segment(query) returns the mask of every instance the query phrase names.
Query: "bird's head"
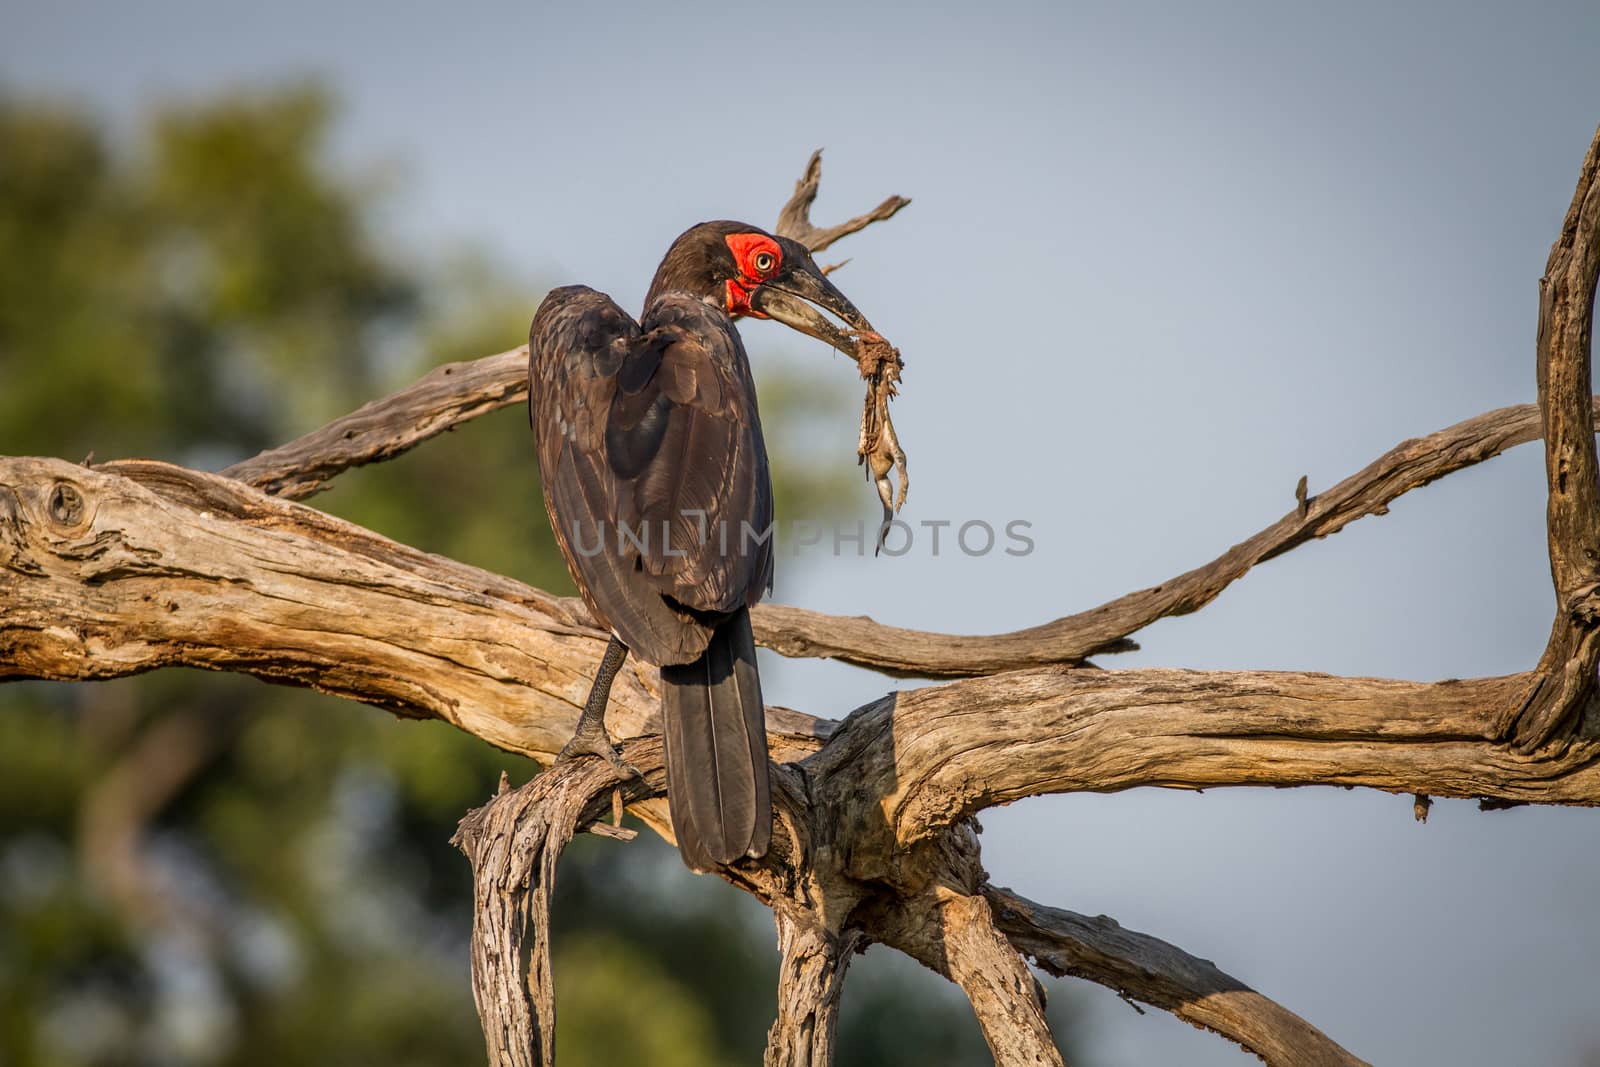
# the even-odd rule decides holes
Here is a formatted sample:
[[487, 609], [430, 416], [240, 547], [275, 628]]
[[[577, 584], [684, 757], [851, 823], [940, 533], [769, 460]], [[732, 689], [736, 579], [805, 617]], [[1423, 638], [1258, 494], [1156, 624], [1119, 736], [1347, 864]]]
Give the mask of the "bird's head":
[[[676, 239], [658, 268], [646, 302], [667, 291], [686, 291], [724, 309], [731, 317], [771, 318], [853, 355], [857, 337], [874, 334], [869, 322], [827, 278], [803, 244], [744, 223], [717, 221], [697, 224]], [[844, 330], [822, 312], [832, 314], [848, 328]]]

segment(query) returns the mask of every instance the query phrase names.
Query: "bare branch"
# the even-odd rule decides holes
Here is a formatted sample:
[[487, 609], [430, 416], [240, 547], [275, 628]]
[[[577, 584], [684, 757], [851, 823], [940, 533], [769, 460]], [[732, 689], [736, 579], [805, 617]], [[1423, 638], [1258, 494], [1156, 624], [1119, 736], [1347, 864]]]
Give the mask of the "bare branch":
[[[962, 677], [1033, 666], [1081, 663], [1090, 656], [1137, 648], [1128, 636], [1161, 618], [1199, 610], [1254, 566], [1314, 539], [1324, 538], [1365, 515], [1383, 515], [1398, 496], [1540, 436], [1541, 417], [1534, 404], [1494, 410], [1423, 438], [1404, 441], [1359, 472], [1313, 498], [1297, 485], [1295, 510], [1207, 564], [1157, 585], [1042, 625], [996, 635], [951, 635], [882, 625], [866, 617], [836, 617], [781, 605], [761, 605], [754, 614], [757, 641], [787, 656], [836, 659], [898, 675]], [[440, 367], [403, 391], [372, 403], [300, 439], [227, 469], [224, 474], [290, 498], [310, 495], [345, 468], [392, 457], [462, 421], [526, 398], [526, 347], [476, 361]], [[822, 235], [830, 242], [881, 217], [875, 212], [822, 232], [806, 220], [820, 181], [820, 153], [814, 154], [782, 216], [780, 233]], [[1579, 199], [1575, 203], [1551, 263], [1579, 231]], [[893, 197], [878, 209], [886, 219], [905, 202]], [[1584, 242], [1575, 261], [1592, 265], [1592, 247]], [[587, 617], [575, 600], [565, 609], [574, 620]], [[1572, 344], [1587, 344], [1583, 330], [1575, 328]], [[1587, 323], [1585, 304], [1577, 326]], [[1560, 294], [1574, 288], [1546, 287]]]
[[372, 402], [308, 434], [225, 469], [223, 474], [274, 495], [300, 500], [321, 490], [327, 481], [349, 468], [389, 459], [458, 424], [527, 399], [527, 345], [474, 361], [440, 365], [404, 390]]
[[777, 1018], [769, 1031], [765, 1067], [827, 1067], [833, 1063], [835, 1029], [845, 975], [851, 959], [865, 944], [860, 931], [848, 930], [837, 934], [825, 928], [814, 911], [783, 903], [773, 906], [780, 953]]
[[[1496, 409], [1419, 439], [1406, 440], [1333, 488], [1301, 502], [1283, 518], [1204, 566], [1081, 613], [1010, 633], [977, 636], [951, 635], [883, 625], [863, 616], [839, 617], [783, 605], [761, 604], [753, 614], [758, 642], [788, 657], [835, 659], [897, 675], [960, 677], [1026, 667], [1079, 663], [1093, 655], [1137, 648], [1127, 637], [1165, 616], [1185, 614], [1204, 606], [1254, 566], [1314, 539], [1330, 536], [1364, 515], [1384, 515], [1392, 501], [1409, 491], [1540, 437], [1540, 415], [1535, 404]], [[388, 459], [462, 421], [526, 399], [525, 348], [472, 362], [443, 366], [402, 391], [367, 406], [293, 442], [227, 469], [224, 474], [291, 499], [311, 494], [347, 467]], [[562, 609], [569, 618], [593, 625], [580, 602], [572, 598]]]
[[[770, 1063], [826, 1063], [847, 958], [867, 938], [892, 944], [963, 985], [999, 1063], [1060, 1063], [1021, 950], [1063, 973], [1079, 973], [1229, 1035], [1274, 1063], [1359, 1063], [1303, 1021], [1172, 946], [984, 887], [969, 816], [989, 806], [1047, 792], [1237, 785], [1357, 784], [1416, 796], [1480, 797], [1491, 803], [1600, 804], [1600, 736], [1586, 725], [1600, 650], [1600, 503], [1588, 361], [1600, 247], [1600, 132], [1541, 289], [1540, 388], [1550, 485], [1549, 532], [1559, 615], [1537, 672], [1434, 684], [1268, 672], [1000, 670], [1081, 661], [1160, 617], [1196, 610], [1256, 564], [1386, 507], [1398, 495], [1538, 434], [1533, 409], [1503, 409], [1399, 447], [1327, 492], [1307, 497], [1302, 479], [1293, 512], [1208, 565], [1090, 611], [1012, 634], [964, 639], [769, 607], [756, 615], [759, 636], [785, 654], [834, 656], [900, 673], [984, 676], [884, 697], [840, 723], [769, 708], [773, 757], [802, 763], [773, 774], [781, 826], [767, 859], [720, 872], [776, 909], [785, 956], [783, 1006], [768, 1049]], [[433, 715], [510, 750], [548, 757], [568, 736], [603, 637], [574, 603], [406, 546], [247, 486], [304, 496], [347, 467], [390, 457], [460, 421], [521, 399], [523, 352], [443, 369], [307, 437], [214, 476], [144, 461], [87, 468], [52, 460], [0, 458], [0, 678], [94, 679], [177, 665], [243, 672], [376, 704], [401, 715]], [[507, 1064], [547, 1062], [553, 1050], [547, 940], [549, 895], [561, 846], [604, 813], [608, 766], [566, 764], [466, 821], [460, 838], [480, 877], [474, 964], [493, 1060]], [[814, 156], [779, 225], [818, 248], [904, 206], [896, 202], [826, 231], [808, 223], [821, 165]], [[614, 687], [610, 727], [623, 737], [652, 733], [656, 679], [628, 668]], [[659, 741], [632, 741], [627, 756], [652, 777], [628, 787], [637, 811], [661, 829]], [[526, 921], [534, 922], [530, 984], [520, 977]]]
[[[547, 758], [567, 740], [603, 647], [602, 635], [571, 620], [564, 601], [465, 565], [417, 551], [309, 508], [262, 495], [221, 477], [150, 462], [91, 470], [59, 460], [4, 459], [0, 472], [0, 678], [94, 679], [177, 665], [236, 671], [328, 691], [405, 714], [437, 716], [504, 748]], [[1495, 720], [1528, 676], [1429, 684], [1271, 672], [1083, 671], [1048, 669], [973, 679], [896, 694], [857, 712], [846, 728], [783, 708], [768, 710], [778, 758], [796, 759], [832, 740], [812, 763], [851, 762], [904, 841], [986, 806], [1048, 791], [1122, 789], [1137, 785], [1360, 784], [1397, 792], [1543, 803], [1600, 803], [1600, 771], [1591, 767], [1596, 741], [1577, 742], [1562, 754], [1532, 759], [1495, 746]], [[624, 738], [654, 731], [655, 679], [625, 668], [613, 693], [611, 728]], [[51, 507], [70, 494], [77, 503], [65, 513]]]
[[[229, 670], [310, 686], [407, 714], [438, 716], [502, 747], [548, 758], [568, 736], [603, 642], [513, 583], [394, 543], [303, 506], [267, 497], [221, 477], [150, 463], [89, 470], [62, 460], [0, 460], [0, 642], [0, 677], [102, 678], [177, 664]], [[873, 889], [918, 878], [917, 841], [931, 841], [962, 812], [1047, 789], [1113, 790], [1141, 784], [1368, 784], [1405, 791], [1559, 802], [1600, 802], [1600, 777], [1577, 746], [1559, 764], [1519, 758], [1482, 739], [1482, 725], [1518, 679], [1427, 686], [1310, 676], [1053, 670], [953, 683], [885, 699], [838, 727], [791, 711], [769, 710], [776, 759], [808, 758], [804, 787], [776, 775], [775, 793], [814, 805], [817, 828], [848, 835], [821, 852], [853, 867], [830, 877]], [[649, 731], [655, 708], [652, 680], [625, 671], [614, 688], [611, 724], [623, 736]], [[774, 859], [794, 880], [806, 860], [775, 837]]]
[[[404, 715], [439, 717], [504, 748], [545, 755], [559, 750], [582, 702], [603, 635], [567, 622], [555, 600], [506, 579], [414, 550], [309, 508], [267, 497], [227, 479], [154, 463], [119, 465], [114, 473], [54, 460], [0, 459], [0, 678], [97, 679], [177, 665], [234, 671], [306, 686], [380, 706]], [[632, 733], [642, 732], [654, 699], [635, 671], [623, 671], [614, 712]]]
[[1155, 670], [1079, 671], [1057, 669], [1005, 674], [900, 692], [855, 712], [804, 766], [815, 782], [848, 783], [837, 797], [818, 785], [819, 801], [839, 804], [840, 819], [859, 819], [901, 849], [985, 808], [1044, 793], [1121, 790], [1141, 786], [1188, 788], [1312, 785], [1365, 786], [1395, 793], [1584, 805], [1600, 804], [1600, 740], [1575, 741], [1562, 752], [1530, 757], [1506, 750], [1492, 735], [1501, 709], [1527, 682], [1529, 675], [1430, 684], [1302, 673]]
[[1108, 916], [1094, 918], [1036, 904], [1005, 889], [988, 887], [984, 891], [999, 926], [1013, 946], [1051, 975], [1083, 977], [1111, 988], [1128, 997], [1168, 1011], [1192, 1025], [1221, 1034], [1275, 1067], [1353, 1067], [1364, 1064], [1306, 1021], [1205, 961], [1151, 936], [1124, 929]]
[[1044, 1014], [1044, 993], [1022, 958], [996, 927], [988, 902], [980, 895], [945, 894], [938, 912], [943, 954], [949, 975], [969, 997], [997, 1067], [1064, 1067], [1064, 1060], [1056, 1046]]
[[754, 614], [758, 642], [785, 655], [837, 659], [890, 672], [929, 676], [970, 676], [1026, 667], [1077, 663], [1093, 655], [1135, 647], [1126, 638], [1161, 618], [1189, 613], [1202, 608], [1253, 567], [1315, 539], [1325, 538], [1364, 516], [1385, 514], [1393, 501], [1406, 492], [1493, 457], [1510, 447], [1539, 438], [1539, 415], [1533, 404], [1493, 410], [1420, 439], [1404, 441], [1364, 468], [1201, 567], [1079, 613], [1026, 629], [995, 635], [957, 636], [885, 626], [865, 617], [830, 617], [780, 605], [761, 605]]
[[[1228, 1037], [1276, 1065], [1360, 1064], [1305, 1021], [1204, 962], [1160, 940], [1121, 929], [1115, 922], [1042, 907], [987, 885], [979, 894], [935, 888], [874, 917], [877, 934], [967, 990], [999, 1065], [1061, 1062], [1042, 1015], [1043, 995], [1017, 953], [1031, 957], [1047, 972], [1093, 980]], [[604, 815], [608, 793], [619, 785], [635, 800], [661, 790], [662, 765], [659, 739], [629, 741], [624, 757], [644, 771], [646, 782], [620, 782], [602, 761], [576, 761], [540, 776], [516, 792], [503, 794], [465, 819], [455, 841], [473, 861], [478, 908], [473, 941], [474, 986], [494, 1064], [550, 1063], [549, 1035], [554, 1032], [548, 953], [549, 902], [559, 851], [578, 828]], [[767, 1064], [831, 1064], [834, 1023], [848, 961], [866, 942], [860, 929], [831, 932], [823, 926], [823, 886], [837, 893], [840, 872], [816, 866], [818, 855], [785, 848], [767, 866], [774, 873], [724, 871], [728, 880], [761, 896], [775, 910], [781, 957], [777, 1020], [769, 1037]], [[827, 807], [814, 806], [782, 776], [780, 809], [801, 835], [830, 832], [840, 826]], [[976, 873], [975, 838], [960, 836], [939, 849]], [[783, 899], [780, 888], [810, 887]]]
[[860, 231], [875, 222], [886, 220], [912, 202], [907, 198], [892, 195], [869, 212], [832, 227], [818, 228], [811, 223], [809, 214], [820, 187], [822, 149], [818, 149], [812, 154], [791, 198], [781, 209], [774, 232], [805, 244], [813, 253], [822, 251], [840, 239]]
[[1600, 270], [1600, 133], [1598, 129], [1583, 163], [1574, 197], [1541, 280], [1538, 340], [1538, 386], [1544, 425], [1548, 492], [1547, 521], [1551, 568], [1557, 604], [1551, 635], [1529, 691], [1509, 707], [1506, 732], [1523, 752], [1531, 752], [1555, 739], [1594, 710], [1596, 666], [1600, 661], [1600, 467], [1590, 426], [1591, 362], [1594, 299]]
[[[309, 508], [264, 496], [227, 479], [152, 463], [89, 470], [60, 460], [0, 460], [0, 597], [9, 607], [0, 624], [0, 677], [102, 678], [176, 664], [240, 671], [321, 689], [409, 714], [436, 715], [502, 747], [548, 758], [568, 736], [603, 643], [532, 589], [399, 545]], [[1413, 792], [1572, 802], [1600, 801], [1600, 784], [1575, 747], [1560, 765], [1520, 759], [1481, 739], [1483, 721], [1517, 679], [1429, 686], [1290, 675], [1211, 675], [1180, 672], [1055, 672], [1013, 673], [900, 694], [861, 712], [842, 728], [793, 712], [770, 709], [776, 759], [809, 758], [805, 789], [778, 775], [782, 794], [816, 795], [818, 822], [850, 836], [825, 852], [853, 864], [894, 863], [901, 879], [915, 876], [915, 845], [964, 812], [1045, 789], [1117, 789], [1139, 784], [1358, 783]], [[613, 692], [612, 725], [623, 736], [649, 731], [656, 703], [651, 680], [625, 671]], [[881, 869], [869, 869], [862, 884], [891, 884]]]
[[[559, 772], [541, 774], [515, 792], [504, 792], [463, 818], [452, 842], [467, 856], [474, 873], [474, 924], [471, 945], [473, 992], [485, 1034], [489, 1061], [495, 1067], [548, 1067], [555, 1062], [555, 993], [550, 962], [550, 914], [559, 857], [579, 827], [595, 822], [610, 806], [610, 792], [621, 787], [640, 797], [649, 795], [653, 788], [635, 780], [624, 782], [606, 761], [586, 760], [562, 765]], [[634, 748], [653, 751], [656, 790], [662, 787], [659, 743], [640, 742]]]
[[[581, 708], [606, 636], [568, 610], [572, 603], [492, 573], [405, 546], [309, 507], [262, 495], [227, 478], [151, 461], [126, 462], [90, 469], [61, 460], [0, 457], [0, 663], [0, 679], [90, 680], [124, 676], [173, 665], [225, 670], [329, 692], [408, 716], [437, 717], [507, 750], [548, 759], [565, 743]], [[654, 732], [656, 678], [629, 665], [616, 679], [608, 722], [622, 737]], [[815, 751], [834, 723], [773, 707], [768, 724], [782, 759]]]

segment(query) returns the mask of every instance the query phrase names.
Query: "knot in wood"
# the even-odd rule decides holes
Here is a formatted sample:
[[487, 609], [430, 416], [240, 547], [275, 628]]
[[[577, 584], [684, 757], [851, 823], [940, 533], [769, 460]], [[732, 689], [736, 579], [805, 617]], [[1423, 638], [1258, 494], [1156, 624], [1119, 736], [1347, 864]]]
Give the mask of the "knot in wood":
[[1572, 621], [1580, 626], [1595, 627], [1600, 624], [1600, 583], [1589, 583], [1580, 587], [1568, 598], [1567, 605], [1568, 614]]
[[72, 527], [79, 525], [83, 520], [85, 512], [85, 502], [82, 494], [77, 487], [70, 483], [62, 481], [55, 484], [52, 488], [47, 501], [47, 511], [52, 521], [61, 526]]

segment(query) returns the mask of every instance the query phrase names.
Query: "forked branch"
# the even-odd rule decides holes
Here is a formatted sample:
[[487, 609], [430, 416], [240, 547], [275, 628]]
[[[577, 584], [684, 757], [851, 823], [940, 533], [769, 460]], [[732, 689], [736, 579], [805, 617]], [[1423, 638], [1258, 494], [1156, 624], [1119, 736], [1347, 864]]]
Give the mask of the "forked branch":
[[[1198, 609], [1255, 564], [1384, 509], [1397, 495], [1537, 435], [1537, 415], [1507, 408], [1399, 447], [1209, 564], [1167, 583], [1038, 628], [985, 639], [926, 634], [770, 607], [756, 616], [762, 641], [788, 654], [835, 656], [891, 671], [979, 677], [894, 695], [860, 709], [843, 722], [769, 708], [773, 757], [784, 762], [773, 778], [786, 829], [765, 861], [721, 873], [784, 913], [788, 991], [768, 1056], [775, 1062], [824, 1062], [849, 953], [870, 939], [898, 946], [963, 985], [1000, 1063], [1059, 1063], [1023, 958], [1096, 980], [1225, 1034], [1275, 1064], [1359, 1063], [1300, 1019], [1169, 946], [1031, 904], [984, 885], [966, 818], [994, 804], [1049, 792], [1167, 786], [1336, 784], [1511, 802], [1600, 804], [1600, 743], [1585, 726], [1595, 668], [1600, 546], [1588, 357], [1600, 218], [1596, 137], [1544, 286], [1540, 330], [1541, 402], [1549, 439], [1551, 557], [1559, 608], [1549, 650], [1529, 675], [1430, 684], [1272, 672], [1088, 671], [1065, 669], [1160, 617]], [[516, 351], [440, 371], [307, 437], [230, 469], [239, 480], [141, 460], [86, 468], [57, 460], [0, 459], [0, 678], [94, 679], [186, 664], [314, 687], [409, 715], [435, 715], [504, 748], [548, 758], [568, 736], [605, 637], [575, 603], [403, 545], [283, 499], [309, 493], [348, 466], [390, 457], [471, 416], [517, 401], [524, 355]], [[481, 929], [473, 944], [505, 1063], [538, 1062], [548, 1054], [548, 967], [521, 983], [522, 923], [543, 946], [555, 856], [572, 833], [604, 812], [608, 767], [569, 763], [487, 808], [462, 834], [479, 874]], [[614, 688], [610, 726], [625, 738], [652, 734], [656, 679], [628, 669]], [[828, 231], [809, 226], [816, 159], [783, 215], [815, 248], [899, 209], [886, 206]], [[629, 800], [659, 828], [657, 742], [634, 740], [627, 757], [656, 778], [630, 786]]]
[[890, 196], [870, 211], [833, 226], [820, 228], [811, 223], [810, 210], [820, 189], [822, 149], [812, 154], [791, 198], [780, 211], [774, 232], [805, 244], [813, 252], [820, 252], [839, 240], [864, 229], [875, 222], [887, 220], [911, 202], [907, 197]]

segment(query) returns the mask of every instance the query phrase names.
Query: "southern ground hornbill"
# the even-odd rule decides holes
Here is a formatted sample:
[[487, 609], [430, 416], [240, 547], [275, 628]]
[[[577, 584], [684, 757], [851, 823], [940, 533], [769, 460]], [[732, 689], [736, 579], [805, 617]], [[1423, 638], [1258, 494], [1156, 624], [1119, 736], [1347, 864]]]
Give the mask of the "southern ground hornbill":
[[[879, 340], [864, 317], [826, 278], [802, 244], [741, 223], [718, 221], [693, 226], [675, 241], [658, 267], [638, 323], [606, 295], [578, 285], [553, 290], [538, 308], [530, 332], [530, 416], [536, 439], [546, 508], [562, 553], [585, 603], [612, 635], [575, 733], [559, 758], [590, 752], [625, 769], [603, 725], [611, 683], [629, 651], [660, 668], [670, 818], [684, 861], [697, 871], [766, 853], [772, 820], [764, 712], [748, 610], [772, 587], [772, 491], [751, 371], [734, 319], [744, 316], [774, 319], [852, 354], [862, 339]], [[816, 309], [836, 315], [843, 329]]]

